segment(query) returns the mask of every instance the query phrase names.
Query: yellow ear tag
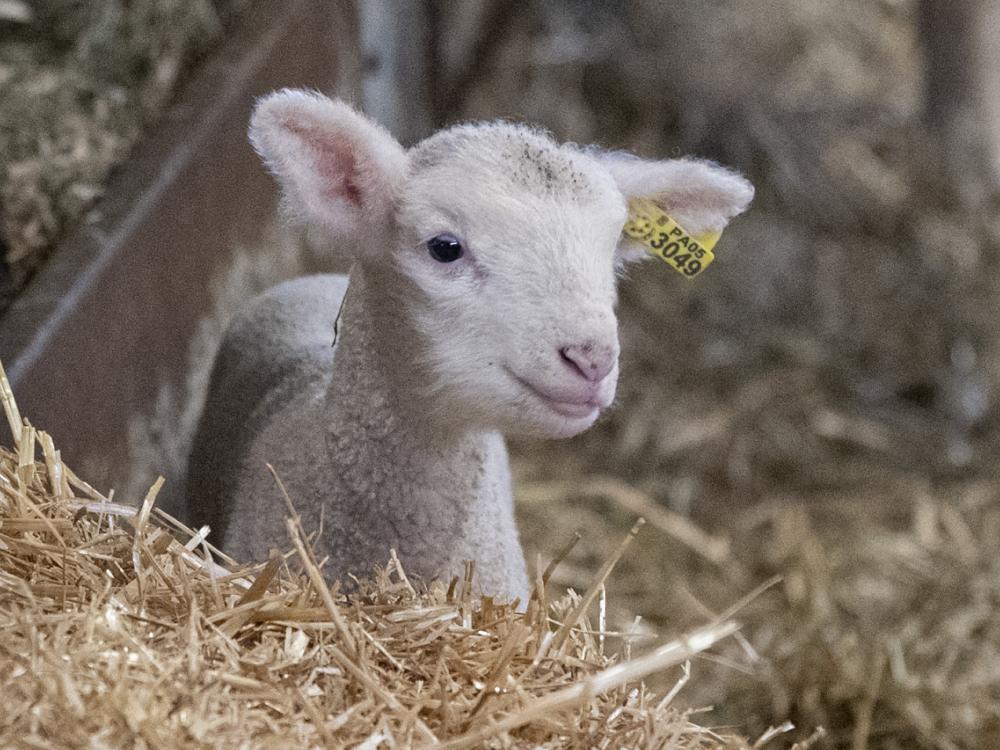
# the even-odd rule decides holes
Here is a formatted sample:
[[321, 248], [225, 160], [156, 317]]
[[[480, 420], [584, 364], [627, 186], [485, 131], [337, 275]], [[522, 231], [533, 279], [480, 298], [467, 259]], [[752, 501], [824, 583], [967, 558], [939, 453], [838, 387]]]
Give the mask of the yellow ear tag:
[[721, 235], [721, 231], [692, 236], [654, 203], [644, 199], [632, 199], [629, 203], [629, 215], [623, 229], [625, 235], [645, 246], [649, 253], [661, 259], [688, 279], [692, 279], [699, 275], [714, 261], [715, 257], [712, 251]]

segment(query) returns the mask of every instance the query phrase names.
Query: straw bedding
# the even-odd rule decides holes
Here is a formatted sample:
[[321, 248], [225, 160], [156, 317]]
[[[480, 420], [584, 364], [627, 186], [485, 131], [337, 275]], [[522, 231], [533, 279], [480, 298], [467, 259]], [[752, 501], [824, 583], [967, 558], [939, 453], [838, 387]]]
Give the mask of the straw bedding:
[[704, 612], [727, 606], [749, 582], [780, 576], [782, 581], [740, 611], [741, 633], [698, 661], [698, 674], [683, 695], [691, 704], [714, 703], [716, 722], [736, 722], [747, 735], [764, 730], [771, 716], [785, 717], [806, 730], [800, 737], [819, 725], [827, 731], [820, 747], [859, 750], [976, 750], [1000, 747], [997, 700], [1000, 690], [1000, 473], [986, 480], [963, 477], [932, 484], [883, 472], [861, 487], [804, 495], [776, 495], [752, 506], [731, 508], [725, 525], [693, 534], [690, 520], [663, 508], [669, 491], [650, 481], [631, 484], [609, 477], [585, 477], [570, 481], [520, 479], [520, 516], [527, 546], [543, 544], [541, 533], [558, 533], [561, 518], [571, 517], [590, 544], [573, 549], [553, 576], [552, 586], [578, 586], [592, 576], [595, 557], [608, 553], [607, 543], [636, 511], [645, 515], [651, 528], [640, 536], [606, 582], [617, 606], [610, 627], [629, 621], [629, 612], [643, 614], [646, 626], [664, 632], [684, 631]]
[[189, 68], [220, 37], [227, 14], [219, 15], [218, 7], [243, 5], [239, 2], [214, 3], [209, 0], [91, 0], [84, 2], [61, 0], [2, 0], [0, 8], [0, 309], [5, 308], [71, 228], [98, 218], [100, 209], [93, 208], [113, 168], [125, 160], [146, 126], [153, 122], [164, 110]]
[[[619, 545], [587, 591], [548, 602], [544, 590], [554, 565], [539, 575], [536, 592], [523, 614], [510, 605], [471, 597], [474, 564], [463, 579], [421, 587], [410, 581], [395, 558], [349, 594], [327, 586], [289, 501], [291, 551], [254, 567], [241, 567], [212, 548], [203, 531], [194, 532], [155, 507], [158, 481], [138, 508], [119, 504], [95, 490], [64, 465], [50, 437], [21, 419], [0, 366], [0, 387], [16, 450], [0, 449], [0, 714], [0, 747], [528, 747], [757, 748], [791, 728], [780, 725], [755, 743], [698, 725], [694, 713], [675, 707], [675, 696], [690, 676], [689, 658], [734, 633], [736, 625], [725, 617], [629, 659], [629, 640], [607, 629], [603, 582], [641, 523]], [[677, 684], [663, 695], [653, 694], [641, 681], [649, 674], [673, 668]]]

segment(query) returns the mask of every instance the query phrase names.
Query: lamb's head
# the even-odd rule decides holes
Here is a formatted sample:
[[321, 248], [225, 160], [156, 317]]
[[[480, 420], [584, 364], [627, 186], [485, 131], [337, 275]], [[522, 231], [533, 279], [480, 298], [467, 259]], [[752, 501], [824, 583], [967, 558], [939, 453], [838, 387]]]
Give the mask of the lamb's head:
[[657, 202], [693, 234], [720, 229], [748, 205], [754, 190], [742, 177], [709, 163], [689, 160], [650, 161], [555, 143], [547, 134], [507, 123], [461, 125], [440, 132], [406, 151], [382, 129], [344, 104], [305, 92], [282, 91], [260, 101], [250, 129], [253, 143], [282, 183], [286, 209], [354, 241], [358, 263], [385, 271], [398, 282], [399, 319], [419, 342], [416, 369], [437, 415], [507, 432], [566, 437], [586, 429], [613, 400], [617, 381], [619, 348], [615, 310], [617, 278], [624, 263], [648, 256], [640, 247], [622, 236], [629, 198], [643, 197]]

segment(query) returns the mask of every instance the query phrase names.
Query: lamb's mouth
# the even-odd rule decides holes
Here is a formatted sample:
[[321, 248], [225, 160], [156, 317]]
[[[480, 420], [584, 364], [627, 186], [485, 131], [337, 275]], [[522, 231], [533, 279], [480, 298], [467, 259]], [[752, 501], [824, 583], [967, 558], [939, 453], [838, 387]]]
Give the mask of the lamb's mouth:
[[509, 375], [534, 397], [550, 409], [565, 418], [574, 419], [593, 418], [600, 407], [590, 401], [564, 401], [547, 394], [529, 381], [517, 375], [512, 371], [508, 370]]

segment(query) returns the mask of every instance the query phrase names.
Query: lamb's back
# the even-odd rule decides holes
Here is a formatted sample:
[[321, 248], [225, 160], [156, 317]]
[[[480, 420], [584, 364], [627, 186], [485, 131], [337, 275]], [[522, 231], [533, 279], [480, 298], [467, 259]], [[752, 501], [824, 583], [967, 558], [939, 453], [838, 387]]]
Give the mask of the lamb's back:
[[303, 277], [279, 284], [250, 301], [230, 322], [215, 359], [208, 391], [189, 460], [186, 488], [188, 522], [195, 526], [211, 525], [214, 543], [225, 545], [225, 531], [233, 500], [226, 495], [236, 487], [242, 459], [257, 434], [290, 402], [323, 393], [328, 385], [333, 361], [334, 326], [348, 283], [346, 276], [329, 274]]

